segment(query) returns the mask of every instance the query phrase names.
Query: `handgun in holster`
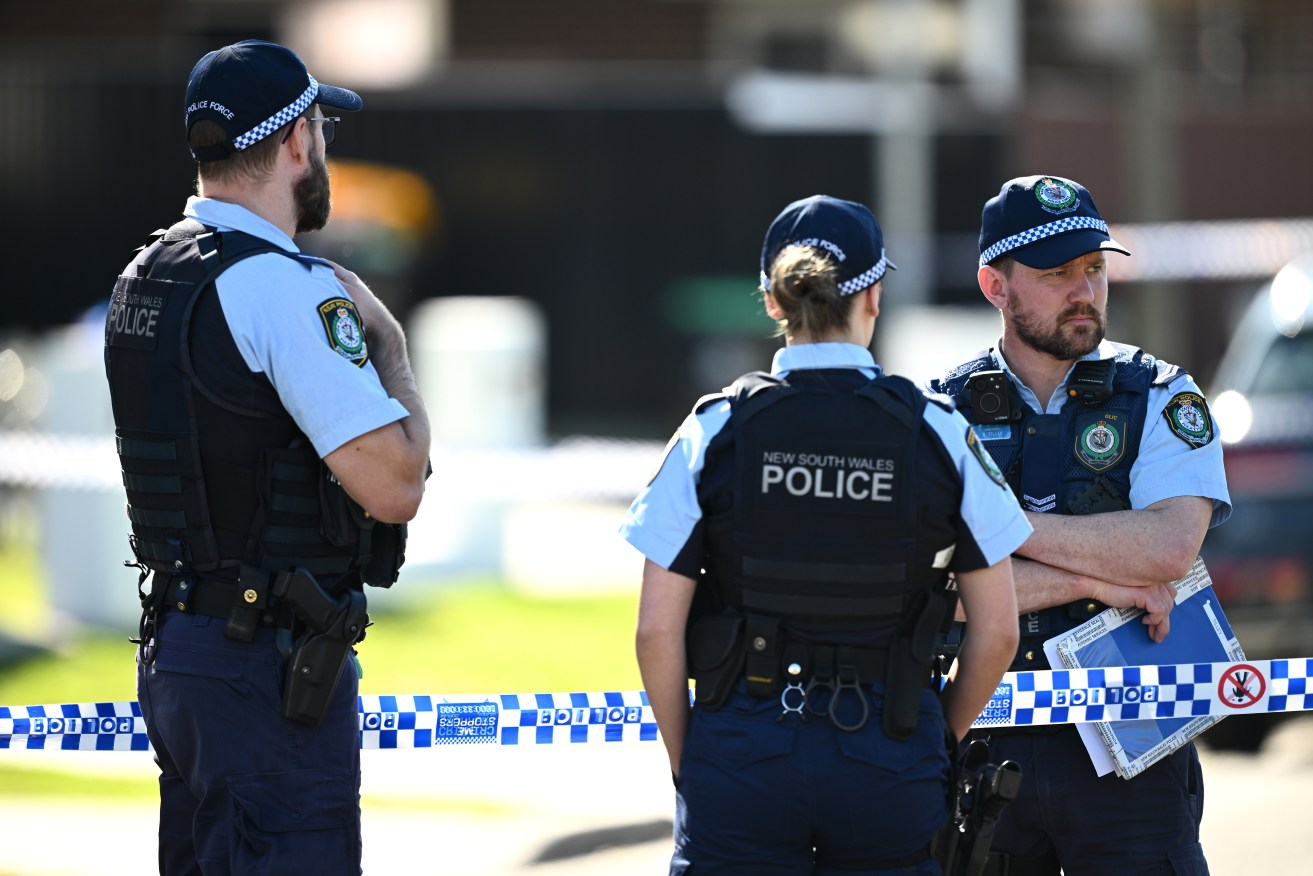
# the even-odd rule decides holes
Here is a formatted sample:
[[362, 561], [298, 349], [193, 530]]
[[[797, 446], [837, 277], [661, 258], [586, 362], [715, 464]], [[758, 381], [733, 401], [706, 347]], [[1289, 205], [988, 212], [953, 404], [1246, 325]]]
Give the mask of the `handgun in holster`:
[[969, 743], [956, 769], [954, 787], [956, 798], [952, 816], [932, 842], [932, 852], [946, 876], [981, 876], [986, 873], [986, 865], [991, 865], [990, 873], [1005, 876], [1007, 871], [1006, 859], [990, 853], [997, 820], [1005, 806], [1018, 796], [1022, 777], [1021, 767], [1011, 760], [998, 764], [989, 763], [989, 745], [982, 739], [975, 739]]
[[366, 598], [361, 591], [350, 590], [334, 595], [330, 594], [302, 567], [276, 575], [271, 591], [304, 623], [305, 630], [293, 639], [291, 629], [279, 629], [277, 643], [287, 662], [282, 695], [282, 715], [288, 719], [314, 725], [322, 724], [327, 714], [338, 679], [355, 643], [362, 638], [368, 622]]

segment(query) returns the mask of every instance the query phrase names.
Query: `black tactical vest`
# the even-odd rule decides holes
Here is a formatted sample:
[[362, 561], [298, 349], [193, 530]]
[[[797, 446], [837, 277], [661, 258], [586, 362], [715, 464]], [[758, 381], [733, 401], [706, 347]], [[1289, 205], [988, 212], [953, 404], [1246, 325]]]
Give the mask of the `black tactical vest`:
[[[1021, 398], [1011, 380], [1007, 380], [1012, 418], [1006, 423], [976, 425], [976, 432], [1026, 510], [1082, 515], [1130, 509], [1130, 473], [1136, 459], [1146, 420], [1149, 387], [1170, 383], [1186, 373], [1131, 346], [1116, 343], [1117, 353], [1112, 359], [1078, 363], [1067, 387], [1080, 386], [1082, 376], [1105, 388], [1103, 392], [1070, 394], [1059, 415], [1038, 414]], [[1021, 615], [1021, 643], [1011, 669], [1040, 669], [1049, 667], [1042, 648], [1043, 641], [1079, 625], [1106, 606], [1088, 599]], [[988, 350], [931, 384], [931, 389], [949, 395], [969, 422], [979, 423], [968, 384], [974, 374], [997, 368]]]
[[320, 260], [287, 251], [239, 231], [218, 233], [188, 219], [170, 228], [142, 250], [117, 281], [106, 322], [105, 360], [132, 533], [129, 539], [138, 562], [151, 570], [235, 579], [242, 563], [276, 573], [299, 565], [329, 584], [368, 561], [370, 522], [333, 479], [308, 440], [279, 401], [267, 378], [248, 371], [225, 322], [213, 284], [220, 273], [239, 260], [263, 253], [276, 253], [310, 266]]
[[733, 495], [724, 507], [707, 511], [707, 573], [722, 606], [749, 614], [780, 618], [791, 637], [818, 642], [833, 641], [834, 634], [863, 632], [866, 646], [886, 643], [900, 622], [921, 609], [928, 593], [941, 591], [947, 579], [942, 545], [919, 541], [915, 463], [926, 396], [906, 379], [891, 377], [854, 381], [851, 370], [795, 371], [787, 380], [762, 373], [747, 374], [728, 388], [735, 455]]

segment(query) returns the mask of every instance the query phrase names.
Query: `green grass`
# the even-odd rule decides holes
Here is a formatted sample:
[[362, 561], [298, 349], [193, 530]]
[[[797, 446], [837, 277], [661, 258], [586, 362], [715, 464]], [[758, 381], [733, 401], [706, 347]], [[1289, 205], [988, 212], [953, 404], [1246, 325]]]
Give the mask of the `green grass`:
[[126, 633], [114, 635], [99, 633], [81, 637], [74, 641], [61, 644], [56, 652], [43, 654], [0, 669], [0, 705], [24, 705], [81, 702], [113, 701], [135, 699], [134, 645], [128, 642]]
[[[363, 666], [362, 693], [508, 693], [637, 689], [641, 682], [633, 654], [636, 590], [633, 595], [553, 599], [521, 595], [493, 585], [449, 588], [408, 607], [376, 613], [376, 621], [359, 649]], [[373, 600], [381, 604], [390, 593]]]
[[15, 523], [16, 514], [7, 518], [0, 518], [0, 530], [22, 530], [5, 532], [0, 537], [0, 598], [5, 608], [0, 624], [13, 631], [44, 629], [48, 622], [48, 610], [40, 582], [37, 553], [34, 547], [36, 537], [29, 527]]
[[[372, 625], [359, 650], [363, 667], [362, 694], [434, 694], [552, 692], [638, 689], [641, 683], [632, 649], [637, 594], [567, 598], [530, 597], [494, 583], [469, 582], [401, 592], [370, 591]], [[134, 699], [134, 648], [123, 634], [100, 634], [80, 637], [57, 651], [0, 669], [0, 706], [125, 700]], [[0, 797], [44, 796], [151, 799], [155, 794], [154, 775], [137, 778], [66, 774], [59, 771], [8, 764], [0, 750]], [[422, 804], [440, 807], [465, 806], [464, 802], [440, 800]], [[28, 606], [25, 615], [36, 617], [40, 612]], [[88, 753], [87, 757], [114, 757], [110, 754]]]
[[[425, 596], [396, 599], [389, 593], [370, 592], [373, 623], [358, 650], [364, 671], [360, 692], [370, 694], [543, 692], [635, 689], [641, 684], [632, 648], [637, 597], [628, 595], [572, 598], [531, 597], [494, 585], [466, 584], [445, 587]], [[124, 634], [99, 634], [68, 643], [58, 651], [0, 670], [0, 706], [134, 699], [134, 648]]]
[[[0, 753], [0, 795], [0, 799], [20, 797], [29, 798], [65, 798], [74, 797], [86, 799], [144, 802], [156, 798], [157, 783], [154, 775], [131, 776], [75, 774], [60, 770], [25, 766], [6, 766]], [[88, 752], [87, 757], [99, 756]]]

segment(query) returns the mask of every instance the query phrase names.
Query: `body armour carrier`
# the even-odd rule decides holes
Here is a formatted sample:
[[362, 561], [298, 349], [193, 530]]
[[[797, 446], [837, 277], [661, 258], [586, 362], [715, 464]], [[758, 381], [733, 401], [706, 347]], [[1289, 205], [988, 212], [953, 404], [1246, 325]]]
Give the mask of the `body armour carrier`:
[[[698, 587], [701, 603], [693, 613], [708, 624], [726, 626], [709, 639], [725, 647], [709, 648], [705, 637], [693, 636], [689, 655], [694, 666], [729, 658], [731, 680], [746, 676], [749, 692], [761, 696], [778, 695], [782, 680], [792, 685], [811, 680], [834, 687], [885, 683], [885, 722], [891, 736], [903, 737], [914, 727], [920, 691], [929, 682], [935, 645], [946, 613], [951, 617], [944, 545], [920, 542], [915, 468], [926, 395], [904, 378], [865, 379], [854, 372], [818, 370], [798, 371], [786, 380], [763, 373], [746, 374], [727, 389], [734, 450], [733, 489], [721, 507], [706, 507], [706, 578]], [[703, 678], [697, 674], [699, 703], [714, 708], [715, 690], [703, 691]]]
[[330, 586], [369, 561], [372, 522], [342, 490], [281, 403], [266, 376], [249, 373], [232, 338], [213, 287], [218, 274], [243, 258], [274, 252], [310, 266], [319, 259], [286, 252], [265, 241], [239, 232], [219, 233], [186, 219], [145, 247], [116, 283], [106, 325], [105, 358], [131, 529], [131, 545], [139, 566], [165, 574], [237, 580], [243, 565], [274, 573], [300, 566]]
[[[988, 350], [930, 385], [932, 389], [949, 395], [970, 423], [1026, 511], [1083, 514], [1130, 510], [1130, 476], [1146, 421], [1149, 387], [1169, 384], [1186, 373], [1126, 344], [1114, 344], [1116, 355], [1109, 359], [1077, 362], [1067, 383], [1069, 395], [1059, 415], [1038, 414], [1022, 400], [1011, 380], [1001, 377], [1009, 397], [1003, 409], [1011, 412], [1004, 422], [977, 409], [976, 398], [969, 385], [973, 377], [996, 367]], [[1042, 642], [1082, 623], [1107, 606], [1089, 599], [1021, 615], [1021, 642], [1011, 670], [1048, 668]], [[988, 406], [997, 412], [993, 399]]]

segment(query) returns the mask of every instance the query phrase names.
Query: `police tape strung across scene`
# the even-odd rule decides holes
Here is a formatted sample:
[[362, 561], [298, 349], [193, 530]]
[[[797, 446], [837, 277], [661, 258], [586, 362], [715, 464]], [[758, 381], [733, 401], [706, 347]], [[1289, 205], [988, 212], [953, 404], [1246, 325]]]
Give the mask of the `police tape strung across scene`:
[[[1307, 711], [1313, 710], [1313, 657], [1240, 662], [1012, 672], [1005, 674], [991, 701], [973, 725], [977, 728]], [[367, 749], [401, 749], [467, 745], [534, 746], [542, 745], [657, 741], [657, 727], [644, 691], [478, 695], [375, 695], [359, 697], [361, 747]], [[149, 747], [137, 702], [94, 703], [0, 707], [0, 749], [108, 751], [146, 751]]]

